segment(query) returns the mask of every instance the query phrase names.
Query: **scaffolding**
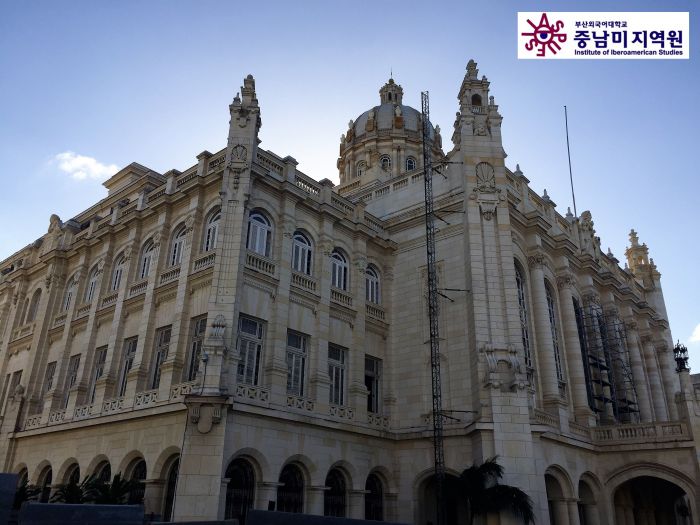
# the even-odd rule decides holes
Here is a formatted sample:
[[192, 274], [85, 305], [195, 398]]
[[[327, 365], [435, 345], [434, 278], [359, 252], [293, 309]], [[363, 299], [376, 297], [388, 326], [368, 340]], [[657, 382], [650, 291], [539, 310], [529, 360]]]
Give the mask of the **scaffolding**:
[[625, 327], [615, 310], [604, 312], [599, 304], [591, 303], [582, 308], [575, 302], [575, 308], [584, 367], [589, 406], [599, 417], [601, 423], [632, 423], [639, 422], [639, 412], [636, 391], [631, 367]]

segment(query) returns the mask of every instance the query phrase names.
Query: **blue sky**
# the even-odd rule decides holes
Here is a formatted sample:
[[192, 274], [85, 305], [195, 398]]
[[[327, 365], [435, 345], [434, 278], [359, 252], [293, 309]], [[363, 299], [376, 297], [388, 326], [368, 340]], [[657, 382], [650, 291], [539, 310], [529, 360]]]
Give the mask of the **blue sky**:
[[157, 171], [188, 168], [202, 150], [216, 151], [225, 145], [229, 104], [248, 72], [255, 76], [262, 113], [261, 146], [283, 156], [291, 154], [310, 177], [338, 180], [335, 165], [340, 137], [350, 120], [378, 102], [378, 90], [391, 71], [405, 90], [404, 103], [420, 108], [420, 90], [430, 90], [432, 120], [441, 126], [448, 143], [457, 106], [456, 97], [468, 59], [473, 57], [488, 80], [504, 117], [503, 134], [510, 168], [518, 162], [536, 191], [546, 189], [562, 214], [570, 203], [562, 105], [568, 105], [578, 212], [590, 209], [603, 246], [622, 260], [629, 230], [635, 228], [660, 269], [673, 335], [691, 348], [691, 365], [700, 373], [700, 283], [695, 268], [700, 257], [697, 228], [700, 191], [695, 165], [698, 143], [700, 69], [696, 60], [522, 61], [516, 60], [516, 11], [626, 11], [691, 11], [691, 56], [698, 53], [697, 10], [690, 1], [482, 2], [299, 2], [181, 1], [117, 2], [37, 1], [5, 1], [0, 19], [0, 147], [2, 187], [0, 260], [44, 234], [51, 212], [68, 219], [107, 194], [101, 184], [108, 173], [135, 160]]

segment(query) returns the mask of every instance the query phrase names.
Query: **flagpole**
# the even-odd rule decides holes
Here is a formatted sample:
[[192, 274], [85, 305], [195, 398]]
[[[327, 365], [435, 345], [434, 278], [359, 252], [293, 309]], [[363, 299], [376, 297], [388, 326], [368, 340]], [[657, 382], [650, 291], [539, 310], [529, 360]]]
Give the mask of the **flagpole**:
[[566, 134], [567, 150], [569, 171], [572, 196], [574, 211], [574, 216], [578, 218], [575, 196], [573, 180], [571, 162], [570, 148], [569, 139], [568, 126], [568, 122], [567, 105], [564, 106], [565, 112], [565, 120]]

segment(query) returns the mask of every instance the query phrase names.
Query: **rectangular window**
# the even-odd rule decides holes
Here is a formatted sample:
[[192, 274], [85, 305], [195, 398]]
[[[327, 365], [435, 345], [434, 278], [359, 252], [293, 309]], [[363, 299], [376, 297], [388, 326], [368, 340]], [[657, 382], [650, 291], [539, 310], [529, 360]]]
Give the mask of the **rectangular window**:
[[125, 395], [128, 379], [128, 373], [132, 367], [136, 353], [136, 349], [138, 340], [138, 336], [124, 340], [124, 349], [121, 370], [118, 387], [117, 397], [121, 397]]
[[365, 385], [368, 390], [367, 405], [367, 411], [370, 413], [380, 413], [381, 409], [380, 396], [381, 398], [381, 380], [382, 360], [366, 355], [365, 356]]
[[300, 396], [304, 395], [305, 363], [307, 350], [308, 336], [288, 329], [286, 356], [288, 370], [287, 377], [287, 390], [288, 394]]
[[107, 345], [96, 349], [94, 369], [90, 381], [91, 381], [89, 389], [89, 397], [90, 403], [93, 403], [95, 398], [97, 380], [101, 378], [104, 372], [104, 366], [106, 361]]
[[150, 389], [155, 389], [159, 387], [160, 382], [162, 365], [167, 357], [171, 336], [171, 332], [172, 326], [171, 325], [158, 329], [156, 332], [155, 348], [153, 360], [151, 383]]
[[53, 383], [55, 374], [56, 366], [56, 360], [47, 364], [47, 367], [45, 375], [44, 386], [44, 393], [49, 392], [53, 387]]
[[6, 378], [3, 385], [2, 394], [0, 397], [0, 407], [4, 407], [4, 404], [8, 389], [9, 389], [9, 385], [11, 381], [11, 374], [7, 374]]
[[189, 356], [187, 367], [187, 372], [183, 379], [186, 381], [194, 381], [197, 375], [202, 349], [206, 329], [207, 315], [192, 319], [191, 338]]
[[329, 400], [330, 404], [339, 405], [343, 405], [345, 401], [345, 373], [346, 349], [329, 343], [328, 350], [328, 370], [330, 381], [330, 395]]
[[264, 323], [249, 317], [241, 315], [239, 321], [239, 333], [238, 346], [240, 358], [237, 369], [237, 381], [243, 383], [251, 385], [257, 385], [259, 380], [259, 372], [263, 345], [264, 329]]
[[68, 374], [66, 378], [66, 382], [64, 392], [63, 409], [67, 408], [71, 389], [75, 384], [77, 380], [79, 366], [80, 364], [81, 354], [77, 354], [70, 357], [69, 361], [68, 370]]

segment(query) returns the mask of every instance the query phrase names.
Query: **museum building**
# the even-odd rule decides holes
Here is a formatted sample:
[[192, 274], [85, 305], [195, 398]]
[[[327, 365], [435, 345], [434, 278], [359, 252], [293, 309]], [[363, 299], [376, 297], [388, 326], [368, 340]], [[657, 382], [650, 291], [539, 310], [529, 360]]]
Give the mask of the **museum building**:
[[[282, 157], [260, 147], [261, 112], [250, 74], [231, 104], [227, 148], [213, 154], [204, 150], [192, 167], [161, 174], [134, 162], [106, 180], [107, 197], [67, 221], [52, 214], [47, 233], [0, 263], [0, 455], [4, 468], [41, 487], [44, 501], [58, 485], [93, 474], [107, 480], [117, 473], [139, 481], [129, 498], [167, 521], [240, 518], [251, 508], [423, 524], [435, 521], [422, 122], [421, 112], [403, 103], [403, 89], [391, 78], [380, 90], [380, 103], [351, 120], [341, 138], [338, 159], [339, 184], [305, 176], [291, 156]], [[534, 192], [520, 166], [506, 167], [501, 131], [502, 117], [486, 79], [471, 60], [457, 95], [459, 103], [450, 140], [443, 141], [439, 126], [429, 126], [437, 242], [444, 439], [448, 494], [455, 492], [460, 471], [497, 454], [505, 470], [504, 482], [520, 487], [533, 498], [538, 525], [691, 524], [698, 515], [699, 398], [682, 358], [676, 362], [659, 274], [647, 247], [632, 229], [623, 267], [611, 252], [603, 253], [590, 212], [559, 214], [551, 197]], [[464, 503], [456, 497], [445, 506], [449, 525], [467, 523]], [[517, 523], [505, 513], [499, 523]]]

